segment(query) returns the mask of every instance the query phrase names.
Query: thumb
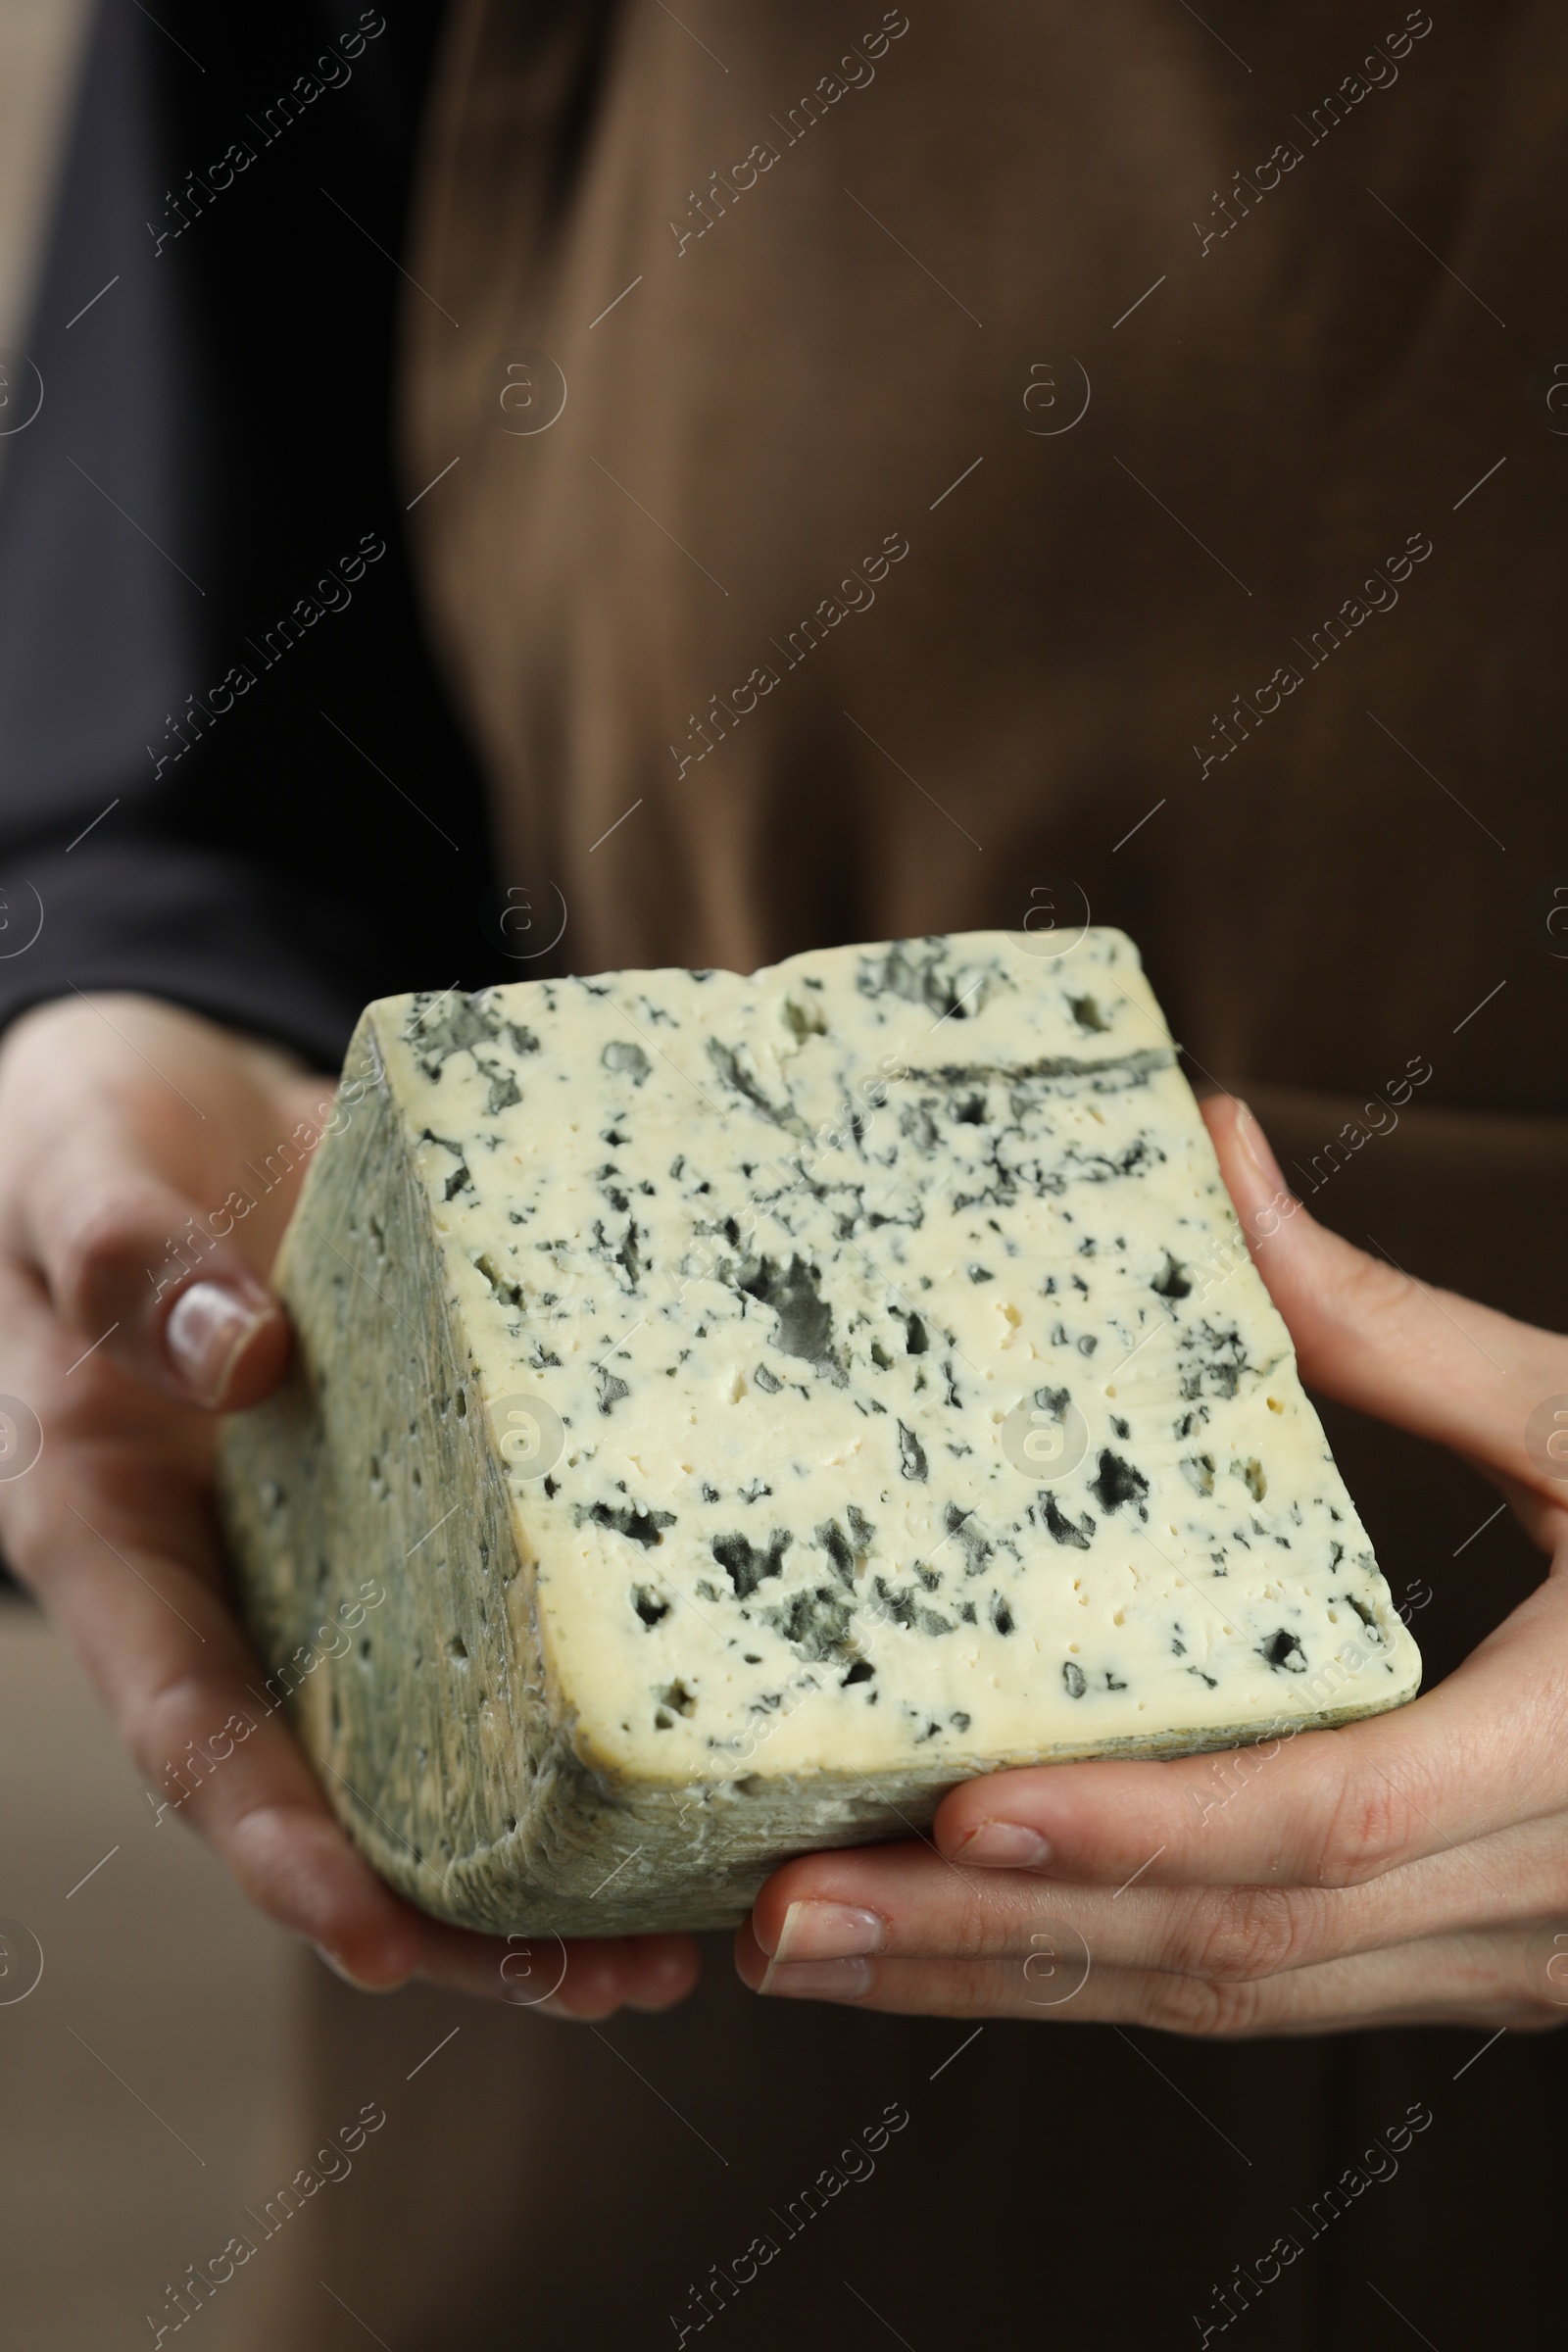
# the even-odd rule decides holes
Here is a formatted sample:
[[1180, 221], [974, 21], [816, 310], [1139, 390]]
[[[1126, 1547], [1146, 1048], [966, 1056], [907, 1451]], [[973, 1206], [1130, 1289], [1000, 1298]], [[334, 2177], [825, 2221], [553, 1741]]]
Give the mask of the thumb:
[[183, 1400], [217, 1410], [234, 1410], [258, 1402], [275, 1388], [286, 1366], [291, 1337], [285, 1312], [231, 1239], [232, 1213], [205, 1211], [142, 1160], [130, 1139], [99, 1134], [89, 1154], [55, 1167], [48, 1190], [29, 1199], [24, 1226], [25, 1250], [50, 1295], [56, 1312], [80, 1341], [83, 1355], [101, 1353], [136, 1379]]
[[1212, 1097], [1201, 1105], [1222, 1172], [1259, 1272], [1294, 1340], [1303, 1382], [1320, 1393], [1446, 1446], [1560, 1506], [1565, 1489], [1532, 1450], [1528, 1423], [1549, 1401], [1568, 1402], [1568, 1342], [1433, 1285], [1325, 1229], [1290, 1193], [1262, 1131], [1246, 1104], [1230, 1097]]

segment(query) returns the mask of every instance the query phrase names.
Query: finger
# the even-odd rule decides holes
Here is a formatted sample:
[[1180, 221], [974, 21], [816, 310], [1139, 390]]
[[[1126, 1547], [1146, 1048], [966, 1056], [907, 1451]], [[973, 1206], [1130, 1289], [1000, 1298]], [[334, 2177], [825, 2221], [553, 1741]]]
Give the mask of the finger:
[[[104, 1566], [87, 1558], [66, 1564], [48, 1586], [51, 1610], [79, 1648], [83, 1613], [101, 1618], [105, 1644], [118, 1637], [135, 1651], [109, 1663], [96, 1643], [86, 1658], [127, 1747], [157, 1801], [156, 1821], [179, 1820], [200, 1831], [228, 1867], [248, 1898], [270, 1917], [322, 1949], [352, 1981], [367, 1987], [389, 1988], [406, 1981], [419, 1962], [422, 1936], [418, 1916], [388, 1887], [338, 1827], [280, 1708], [260, 1679], [260, 1670], [220, 1606], [201, 1608], [200, 1589], [150, 1548], [115, 1546]], [[164, 1597], [186, 1616], [190, 1631], [169, 1633], [152, 1619]], [[112, 1544], [99, 1516], [83, 1539]], [[136, 1593], [125, 1594], [122, 1567], [139, 1581]], [[192, 1633], [205, 1646], [193, 1655]]]
[[1408, 1707], [1335, 1730], [1284, 1736], [1253, 1748], [1155, 1762], [1088, 1761], [1004, 1773], [963, 1784], [939, 1806], [932, 1834], [945, 1856], [978, 1866], [1041, 1869], [1071, 1880], [1117, 1886], [1136, 1872], [1156, 1883], [1348, 1886], [1560, 1808], [1568, 1745], [1568, 1579], [1552, 1576], [1444, 1683]]
[[681, 1934], [567, 1940], [550, 1933], [501, 1938], [472, 1934], [427, 1918], [422, 1923], [421, 1978], [451, 1989], [578, 2022], [599, 2022], [624, 2005], [655, 2013], [674, 2005], [691, 1993], [700, 1973], [700, 1957], [693, 1937]]
[[391, 1984], [405, 1980], [419, 1960], [418, 1916], [387, 1888], [339, 1829], [222, 1595], [207, 1487], [212, 1440], [208, 1417], [133, 1386], [94, 1359], [65, 1385], [60, 1333], [33, 1285], [0, 1260], [0, 1326], [7, 1338], [6, 1377], [39, 1400], [44, 1448], [28, 1472], [0, 1486], [6, 1552], [81, 1658], [152, 1793], [159, 1827], [185, 1821], [207, 1835], [251, 1898], [277, 1921], [328, 1949], [363, 1983]]
[[[157, 1801], [156, 1820], [184, 1820], [212, 1843], [250, 1900], [274, 1920], [318, 1945], [355, 1984], [387, 1989], [408, 1980], [420, 1959], [420, 1925], [416, 1914], [389, 1889], [337, 1825], [277, 1702], [269, 1696], [253, 1659], [220, 1609], [201, 1611], [195, 1591], [156, 1553], [138, 1546], [120, 1558], [158, 1596], [173, 1595], [205, 1648], [198, 1663], [184, 1635], [158, 1640], [159, 1628], [126, 1624], [138, 1615], [150, 1618], [158, 1599], [110, 1597], [115, 1570], [83, 1562], [65, 1569], [65, 1629], [79, 1643], [79, 1609], [106, 1609], [110, 1628], [139, 1644], [136, 1663], [105, 1669], [103, 1658], [88, 1658], [122, 1736]], [[60, 1610], [61, 1583], [50, 1580], [51, 1614]]]
[[1041, 2022], [1153, 2028], [1192, 2036], [1229, 2039], [1383, 2026], [1458, 2023], [1540, 2031], [1560, 2027], [1565, 2017], [1533, 1963], [1526, 1930], [1433, 1938], [1291, 1972], [1262, 1982], [1216, 1983], [1194, 1977], [1100, 1965], [1072, 1941], [1054, 1937], [1028, 1957], [919, 1959], [873, 1957], [772, 1965], [747, 1924], [736, 1932], [735, 1964], [744, 1984], [768, 1997], [826, 2001], [880, 2012], [986, 2020], [1038, 2018]]
[[752, 1910], [752, 1931], [760, 1948], [779, 1964], [858, 1958], [1026, 1958], [1053, 1933], [1082, 1939], [1101, 1965], [1197, 1975], [1215, 1981], [1250, 1981], [1399, 1942], [1568, 1913], [1568, 1861], [1564, 1857], [1564, 1818], [1561, 1814], [1345, 1889], [1292, 1886], [1159, 1886], [1145, 1878], [1112, 1890], [1020, 1872], [972, 1870], [947, 1863], [921, 1840], [798, 1858], [773, 1875]]
[[[1478, 1457], [1464, 1456], [1470, 1466], [1497, 1490], [1530, 1538], [1545, 1553], [1568, 1557], [1568, 1486], [1552, 1500], [1546, 1500], [1538, 1487], [1528, 1487]], [[1555, 1429], [1550, 1434], [1555, 1441], [1557, 1433]]]
[[42, 1277], [58, 1314], [88, 1348], [166, 1392], [213, 1406], [243, 1407], [274, 1387], [287, 1355], [287, 1323], [265, 1281], [309, 1151], [331, 1107], [332, 1082], [306, 1078], [284, 1056], [164, 1004], [126, 998], [40, 1006], [8, 1033], [0, 1075], [0, 1243]]
[[24, 1199], [19, 1241], [47, 1288], [54, 1309], [84, 1348], [99, 1349], [124, 1371], [166, 1393], [213, 1409], [242, 1409], [272, 1391], [286, 1366], [290, 1333], [283, 1309], [229, 1238], [213, 1230], [221, 1220], [137, 1162], [121, 1139], [98, 1143], [89, 1156], [72, 1154]]
[[1290, 1194], [1262, 1132], [1246, 1105], [1227, 1096], [1205, 1101], [1203, 1111], [1224, 1176], [1259, 1270], [1289, 1328], [1305, 1383], [1324, 1394], [1471, 1456], [1530, 1488], [1545, 1501], [1561, 1504], [1565, 1491], [1527, 1450], [1526, 1425], [1537, 1406], [1568, 1390], [1568, 1342], [1429, 1284], [1326, 1230]]
[[[556, 2015], [606, 2016], [624, 2002], [656, 2010], [684, 1997], [697, 1978], [696, 1948], [687, 1937], [623, 1938], [570, 1945], [547, 1938], [530, 1985], [518, 1965], [515, 1944], [467, 1934], [424, 1917], [390, 1889], [344, 1835], [221, 1594], [207, 1485], [212, 1431], [206, 1417], [134, 1388], [96, 1362], [83, 1367], [60, 1407], [46, 1410], [46, 1447], [32, 1473], [5, 1488], [5, 1538], [14, 1561], [82, 1658], [151, 1789], [158, 1826], [180, 1820], [206, 1835], [259, 1908], [316, 1944], [335, 1971], [366, 1989], [389, 1989], [417, 1972], [458, 1989], [508, 2000], [554, 1990]], [[28, 1385], [41, 1387], [59, 1341], [45, 1306], [24, 1280], [0, 1268], [0, 1320], [14, 1344], [11, 1361], [40, 1368]], [[563, 1954], [563, 1984], [547, 1987], [539, 1974], [553, 1952]]]

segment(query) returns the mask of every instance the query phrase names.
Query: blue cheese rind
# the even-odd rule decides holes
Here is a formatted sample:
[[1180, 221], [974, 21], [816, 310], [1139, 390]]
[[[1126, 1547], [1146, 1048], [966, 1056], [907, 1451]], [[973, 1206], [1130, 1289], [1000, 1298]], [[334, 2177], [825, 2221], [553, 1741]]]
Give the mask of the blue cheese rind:
[[903, 1833], [963, 1776], [1049, 1758], [1167, 1754], [1350, 1719], [1413, 1696], [1421, 1669], [1298, 1379], [1288, 1334], [1252, 1266], [1159, 1009], [1125, 936], [1094, 928], [1075, 942], [988, 933], [808, 954], [755, 976], [660, 971], [381, 1001], [365, 1014], [350, 1061], [382, 1073], [352, 1120], [320, 1145], [277, 1274], [301, 1334], [299, 1374], [282, 1399], [228, 1425], [222, 1491], [260, 1636], [274, 1657], [347, 1580], [374, 1571], [390, 1592], [368, 1651], [314, 1671], [300, 1714], [344, 1816], [393, 1881], [445, 1917], [502, 1932], [600, 1933], [732, 1921], [784, 1853]]

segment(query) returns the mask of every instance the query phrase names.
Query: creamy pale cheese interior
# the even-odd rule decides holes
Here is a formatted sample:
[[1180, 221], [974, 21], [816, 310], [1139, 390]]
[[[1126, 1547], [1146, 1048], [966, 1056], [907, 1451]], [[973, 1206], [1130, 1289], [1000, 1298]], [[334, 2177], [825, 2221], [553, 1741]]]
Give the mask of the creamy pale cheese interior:
[[1250, 1261], [1160, 1011], [1125, 936], [1099, 928], [1080, 936], [988, 933], [813, 953], [755, 976], [663, 970], [382, 1001], [367, 1011], [349, 1064], [371, 1078], [318, 1152], [279, 1274], [301, 1331], [301, 1372], [283, 1400], [230, 1424], [223, 1492], [259, 1633], [275, 1659], [323, 1602], [365, 1576], [389, 1590], [352, 1655], [313, 1666], [295, 1700], [313, 1743], [357, 1793], [335, 1799], [381, 1865], [431, 1906], [478, 1925], [598, 1930], [736, 1917], [771, 1861], [801, 1847], [898, 1834], [956, 1779], [1026, 1759], [1170, 1752], [1374, 1712], [1413, 1695], [1420, 1664], [1299, 1382], [1288, 1335]]

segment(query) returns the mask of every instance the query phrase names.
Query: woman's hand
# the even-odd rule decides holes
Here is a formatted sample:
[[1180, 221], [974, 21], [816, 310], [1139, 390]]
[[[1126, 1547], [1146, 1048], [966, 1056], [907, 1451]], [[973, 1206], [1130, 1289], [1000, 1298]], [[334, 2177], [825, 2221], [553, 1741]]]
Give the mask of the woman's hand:
[[1015, 1771], [966, 1783], [943, 1801], [930, 1839], [798, 1859], [773, 1876], [737, 1939], [737, 1967], [753, 1988], [902, 2012], [1106, 2020], [1228, 2037], [1419, 2022], [1542, 2028], [1568, 2019], [1568, 1465], [1560, 1483], [1527, 1448], [1526, 1423], [1561, 1396], [1568, 1431], [1568, 1340], [1418, 1284], [1319, 1227], [1290, 1197], [1255, 1121], [1228, 1098], [1204, 1106], [1227, 1183], [1310, 1387], [1455, 1449], [1493, 1480], [1553, 1563], [1544, 1583], [1445, 1683], [1399, 1712], [1230, 1753], [1160, 1762], [1088, 1762]]
[[[522, 1953], [426, 1919], [386, 1887], [340, 1830], [282, 1716], [258, 1705], [259, 1667], [225, 1599], [210, 1491], [216, 1409], [251, 1405], [273, 1389], [288, 1359], [288, 1322], [265, 1283], [304, 1164], [282, 1147], [304, 1121], [317, 1134], [330, 1110], [335, 1081], [312, 1075], [282, 1053], [151, 999], [112, 996], [46, 1004], [19, 1019], [0, 1048], [0, 1545], [82, 1658], [147, 1783], [162, 1790], [193, 1740], [204, 1753], [233, 1715], [256, 1726], [179, 1806], [215, 1846], [252, 1900], [364, 1986], [388, 1989], [416, 1974], [453, 1987], [591, 2019], [626, 2003], [657, 2010], [684, 1997], [698, 1973], [691, 1939], [670, 1936], [571, 1943], [561, 1988], [542, 2003]], [[212, 1242], [209, 1226], [233, 1190], [260, 1197], [229, 1239]]]

